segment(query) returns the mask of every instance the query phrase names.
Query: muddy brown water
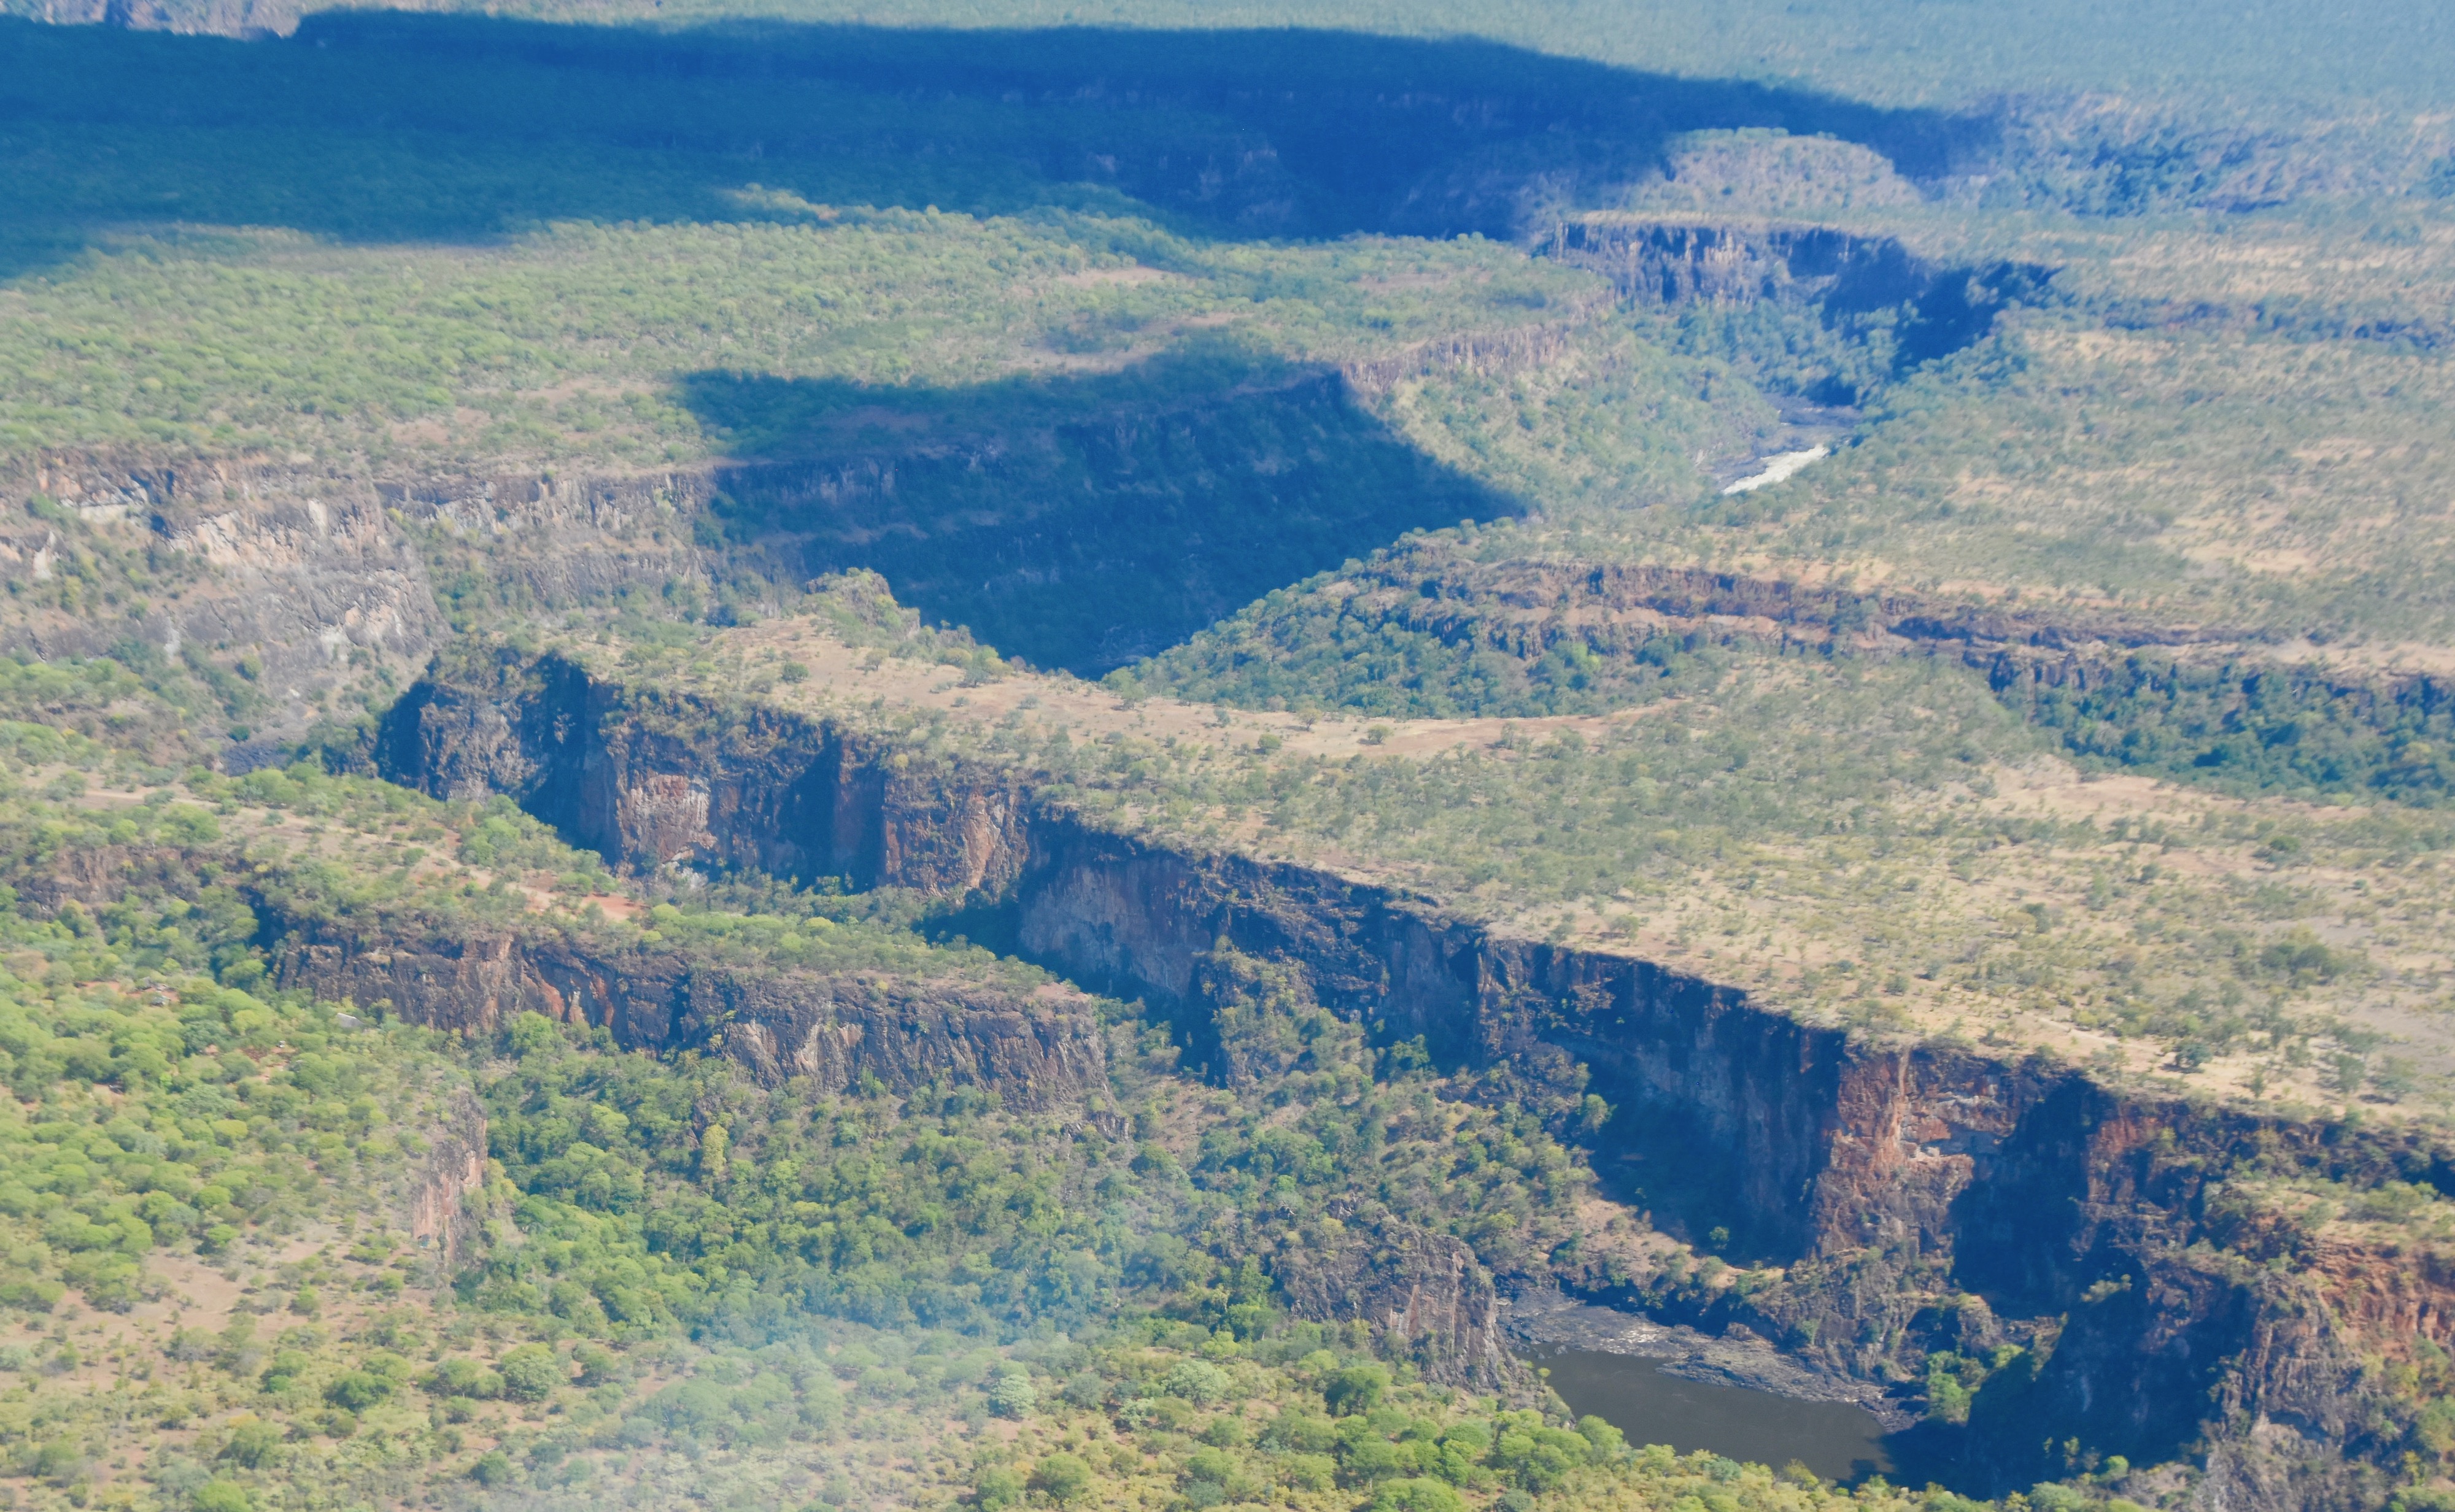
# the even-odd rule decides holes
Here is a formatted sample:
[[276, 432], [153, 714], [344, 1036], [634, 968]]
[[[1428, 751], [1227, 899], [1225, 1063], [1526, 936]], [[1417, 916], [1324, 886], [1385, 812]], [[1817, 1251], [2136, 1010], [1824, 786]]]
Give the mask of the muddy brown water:
[[1846, 1482], [1895, 1470], [1877, 1418], [1850, 1403], [1802, 1401], [1736, 1386], [1695, 1381], [1662, 1373], [1659, 1358], [1548, 1347], [1529, 1353], [1529, 1361], [1549, 1372], [1549, 1383], [1577, 1415], [1596, 1415], [1620, 1429], [1633, 1446], [1664, 1442], [1682, 1454], [1702, 1450], [1781, 1468], [1796, 1460], [1822, 1478]]

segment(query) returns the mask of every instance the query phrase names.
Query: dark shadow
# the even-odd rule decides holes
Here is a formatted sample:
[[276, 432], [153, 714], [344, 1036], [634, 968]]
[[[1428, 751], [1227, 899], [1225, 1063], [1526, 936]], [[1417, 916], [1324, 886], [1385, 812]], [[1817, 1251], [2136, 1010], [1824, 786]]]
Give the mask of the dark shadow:
[[698, 373], [683, 381], [680, 398], [711, 431], [761, 459], [723, 468], [703, 539], [743, 569], [789, 583], [855, 567], [882, 573], [899, 598], [940, 625], [963, 624], [1004, 654], [1093, 675], [1167, 647], [1268, 592], [1384, 546], [1408, 532], [1518, 514], [1517, 502], [1429, 458], [1350, 401], [1341, 378], [1211, 349], [1182, 352], [1105, 375], [1010, 380], [962, 389], [868, 388], [839, 381]]
[[485, 238], [558, 220], [720, 220], [772, 214], [732, 193], [753, 181], [815, 202], [1007, 212], [1052, 204], [1130, 206], [1212, 235], [1328, 236], [1354, 232], [1512, 234], [1536, 193], [1555, 199], [1649, 171], [1672, 132], [1759, 126], [1838, 135], [1882, 151], [1913, 177], [1937, 178], [1992, 149], [1987, 123], [1751, 84], [1670, 78], [1476, 41], [1430, 42], [1320, 31], [939, 30], [740, 23], [680, 32], [372, 12], [314, 15], [292, 39], [247, 41], [0, 21], [0, 276], [68, 254], [118, 227], [172, 223], [280, 227], [355, 241]]

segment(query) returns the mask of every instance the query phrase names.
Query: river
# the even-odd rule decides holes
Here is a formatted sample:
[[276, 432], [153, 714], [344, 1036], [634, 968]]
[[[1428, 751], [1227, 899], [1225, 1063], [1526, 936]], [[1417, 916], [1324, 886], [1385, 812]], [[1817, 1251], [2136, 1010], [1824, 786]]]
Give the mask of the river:
[[1549, 1373], [1549, 1383], [1577, 1415], [1595, 1415], [1624, 1431], [1632, 1444], [1666, 1443], [1683, 1454], [1703, 1449], [1734, 1459], [1783, 1467], [1795, 1460], [1824, 1479], [1848, 1482], [1894, 1469], [1881, 1422], [1866, 1409], [1845, 1402], [1801, 1401], [1760, 1390], [1692, 1381], [1662, 1372], [1662, 1359], [1569, 1348], [1537, 1347], [1525, 1358]]

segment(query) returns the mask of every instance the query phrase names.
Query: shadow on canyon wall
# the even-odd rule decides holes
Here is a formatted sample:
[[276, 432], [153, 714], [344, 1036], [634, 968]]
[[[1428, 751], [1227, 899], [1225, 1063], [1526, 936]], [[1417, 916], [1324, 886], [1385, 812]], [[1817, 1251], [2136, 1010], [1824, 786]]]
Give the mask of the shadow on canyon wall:
[[855, 567], [876, 571], [934, 624], [962, 624], [1006, 655], [1091, 676], [1165, 648], [1274, 589], [1368, 554], [1411, 531], [1518, 514], [1520, 503], [1424, 454], [1353, 402], [1342, 375], [1183, 352], [1109, 374], [1054, 379], [1022, 378], [959, 389], [875, 388], [837, 381], [700, 373], [684, 379], [681, 397], [711, 430], [762, 457], [720, 469], [700, 532], [735, 567], [787, 584]]

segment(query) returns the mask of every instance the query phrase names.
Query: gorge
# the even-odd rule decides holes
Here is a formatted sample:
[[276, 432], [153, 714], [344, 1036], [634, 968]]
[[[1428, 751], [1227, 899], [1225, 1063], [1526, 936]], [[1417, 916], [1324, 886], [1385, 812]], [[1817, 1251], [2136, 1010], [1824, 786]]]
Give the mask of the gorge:
[[[1917, 1380], [1936, 1355], [1995, 1361], [1962, 1424], [1926, 1424], [1923, 1451], [2000, 1485], [2048, 1471], [2061, 1437], [2145, 1463], [2206, 1443], [2209, 1497], [2267, 1505], [2345, 1493], [2305, 1483], [2314, 1452], [2341, 1453], [2355, 1482], [2378, 1430], [2362, 1362], [2447, 1328], [2447, 1281], [2378, 1252], [2294, 1256], [2223, 1194], [2242, 1175], [2308, 1175], [2355, 1183], [2455, 1181], [2447, 1149], [2412, 1133], [2257, 1115], [2185, 1098], [2115, 1092], [2070, 1064], [1803, 1024], [1734, 990], [1630, 958], [1499, 936], [1423, 899], [1309, 870], [1174, 850], [1104, 830], [1036, 796], [1026, 777], [912, 750], [849, 724], [755, 706], [718, 710], [596, 675], [560, 655], [471, 649], [416, 685], [385, 721], [375, 756], [388, 776], [444, 797], [506, 795], [617, 865], [647, 875], [689, 865], [913, 891], [961, 905], [961, 926], [1099, 990], [1144, 1000], [1217, 1076], [1234, 1074], [1209, 992], [1224, 959], [1243, 957], [1292, 969], [1309, 996], [1389, 1046], [1416, 1038], [1440, 1070], [1471, 1076], [1504, 1067], [1536, 1106], [1572, 1103], [1591, 1086], [1614, 1111], [1595, 1140], [1597, 1164], [1683, 1239], [1723, 1233], [1741, 1283], [1689, 1292], [1671, 1304], [1708, 1328], [1744, 1325], [1828, 1373], [1881, 1383]], [[1497, 1280], [1641, 1304], [1642, 1280], [1582, 1271], [1573, 1256], [1555, 1256], [1552, 1273]]]

